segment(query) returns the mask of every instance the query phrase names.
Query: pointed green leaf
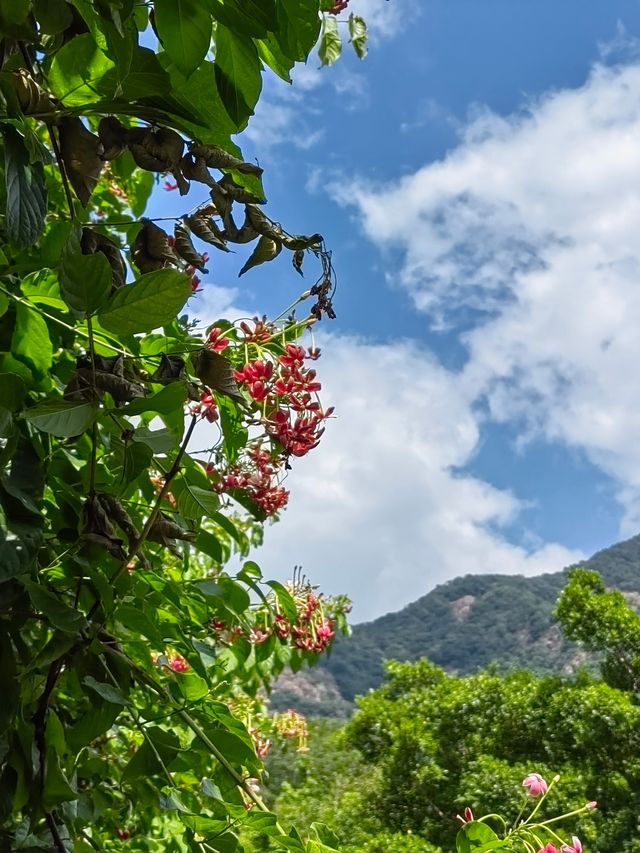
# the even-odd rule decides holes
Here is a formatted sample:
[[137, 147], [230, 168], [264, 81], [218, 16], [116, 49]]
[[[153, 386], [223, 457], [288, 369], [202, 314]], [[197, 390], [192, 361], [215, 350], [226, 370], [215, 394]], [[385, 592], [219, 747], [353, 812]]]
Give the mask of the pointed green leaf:
[[80, 227], [75, 227], [71, 232], [62, 254], [59, 275], [61, 293], [68, 306], [79, 316], [92, 315], [103, 305], [110, 293], [112, 285], [111, 267], [105, 255], [100, 252], [89, 255], [82, 254], [80, 244]]
[[53, 355], [53, 350], [46, 322], [38, 312], [24, 303], [18, 303], [16, 307], [16, 318], [12, 340], [11, 351], [14, 357], [28, 366], [36, 377], [40, 379], [46, 375], [52, 363]]
[[77, 402], [60, 399], [46, 402], [25, 411], [24, 416], [33, 426], [42, 431], [60, 437], [71, 437], [79, 435], [86, 431], [94, 422], [99, 410], [94, 402]]
[[192, 292], [190, 276], [168, 268], [145, 274], [131, 285], [119, 289], [98, 315], [99, 324], [105, 329], [118, 335], [129, 335], [142, 332], [149, 332], [174, 320]]
[[107, 702], [118, 705], [128, 705], [128, 700], [121, 691], [112, 685], [100, 682], [91, 676], [86, 676], [83, 680], [84, 684], [96, 693]]
[[115, 94], [115, 87], [117, 80], [113, 77], [113, 86], [105, 86], [103, 81], [107, 72], [115, 68], [115, 64], [100, 49], [88, 32], [71, 39], [55, 53], [48, 75], [48, 81], [53, 94], [68, 107], [94, 103], [102, 97]]
[[261, 65], [256, 46], [250, 37], [235, 32], [219, 24], [216, 33], [216, 46], [215, 71], [219, 94], [227, 112], [239, 129], [243, 129], [254, 110], [262, 88]]
[[210, 46], [212, 29], [211, 15], [201, 0], [155, 0], [154, 5], [156, 27], [162, 46], [172, 61], [188, 77], [205, 58]]
[[171, 383], [154, 395], [134, 400], [118, 410], [119, 414], [130, 415], [137, 415], [147, 412], [154, 412], [162, 414], [170, 414], [177, 409], [181, 409], [187, 398], [187, 386], [185, 381], [177, 381]]
[[85, 628], [87, 624], [85, 616], [81, 613], [63, 602], [55, 595], [47, 590], [41, 585], [25, 581], [23, 583], [35, 608], [45, 616], [53, 626], [66, 633], [76, 633]]
[[199, 520], [204, 515], [210, 517], [218, 511], [220, 502], [217, 494], [211, 490], [192, 485], [183, 477], [173, 482], [172, 491], [177, 501], [179, 511], [186, 520]]
[[11, 126], [3, 125], [2, 132], [4, 143], [6, 198], [6, 228], [9, 239], [19, 245], [31, 245], [37, 242], [43, 230], [47, 207], [47, 196], [42, 163], [36, 162], [31, 164], [28, 151], [22, 136]]

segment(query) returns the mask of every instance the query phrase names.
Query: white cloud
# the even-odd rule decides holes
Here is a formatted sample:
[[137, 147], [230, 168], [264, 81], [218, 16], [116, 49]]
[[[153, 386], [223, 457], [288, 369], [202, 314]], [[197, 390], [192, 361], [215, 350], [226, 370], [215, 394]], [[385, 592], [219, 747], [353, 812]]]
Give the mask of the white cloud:
[[463, 338], [470, 356], [460, 380], [470, 398], [485, 401], [494, 420], [522, 422], [526, 436], [538, 435], [584, 450], [595, 464], [617, 481], [626, 516], [622, 533], [636, 533], [640, 520], [640, 387], [638, 383], [640, 300], [640, 65], [595, 67], [583, 88], [553, 92], [529, 104], [521, 113], [505, 118], [481, 110], [465, 129], [459, 145], [442, 160], [385, 185], [372, 186], [363, 180], [333, 188], [336, 199], [355, 205], [365, 233], [378, 245], [401, 252], [399, 282], [435, 324], [454, 326], [462, 319], [473, 327]]
[[437, 364], [429, 353], [408, 342], [388, 346], [331, 335], [323, 344], [323, 356], [318, 365], [325, 404], [336, 404], [337, 417], [329, 423], [320, 445], [309, 457], [296, 461], [287, 483], [292, 499], [279, 524], [266, 529], [264, 547], [255, 554], [266, 575], [288, 577], [294, 564], [301, 564], [311, 579], [328, 592], [346, 592], [355, 600], [354, 618], [359, 621], [399, 608], [436, 585], [460, 574], [491, 572], [532, 574], [556, 570], [585, 556], [552, 543], [529, 550], [510, 544], [502, 528], [517, 517], [522, 505], [514, 495], [475, 478], [452, 473], [452, 468], [466, 464], [477, 447], [479, 432], [471, 402], [457, 377]]

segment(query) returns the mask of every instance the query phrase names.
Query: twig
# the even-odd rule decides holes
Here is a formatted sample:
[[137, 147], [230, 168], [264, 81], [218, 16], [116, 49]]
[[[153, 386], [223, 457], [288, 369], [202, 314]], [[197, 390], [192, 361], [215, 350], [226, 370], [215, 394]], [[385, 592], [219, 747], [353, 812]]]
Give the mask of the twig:
[[66, 848], [58, 831], [58, 828], [54, 817], [52, 813], [48, 812], [44, 814], [46, 822], [54, 843], [55, 850], [59, 853], [67, 853]]

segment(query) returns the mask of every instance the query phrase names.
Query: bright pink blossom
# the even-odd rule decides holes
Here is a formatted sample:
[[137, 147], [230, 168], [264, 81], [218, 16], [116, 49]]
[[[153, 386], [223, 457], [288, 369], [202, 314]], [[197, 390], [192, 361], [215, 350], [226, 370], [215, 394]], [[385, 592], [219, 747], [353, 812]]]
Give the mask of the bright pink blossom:
[[537, 773], [529, 773], [522, 782], [522, 786], [527, 788], [531, 797], [537, 797], [541, 794], [545, 794], [548, 789], [547, 783], [541, 775]]
[[187, 661], [179, 654], [176, 654], [169, 658], [167, 666], [176, 673], [184, 673], [188, 671], [190, 667]]
[[553, 844], [549, 843], [548, 843], [545, 848], [541, 848], [537, 853], [558, 853], [557, 849], [556, 848]]
[[581, 842], [579, 838], [573, 835], [571, 845], [563, 845], [561, 849], [561, 853], [582, 853], [582, 846]]
[[214, 327], [209, 332], [207, 341], [208, 345], [208, 348], [216, 352], [223, 352], [229, 345], [229, 340], [221, 335], [223, 335], [222, 330], [218, 327]]

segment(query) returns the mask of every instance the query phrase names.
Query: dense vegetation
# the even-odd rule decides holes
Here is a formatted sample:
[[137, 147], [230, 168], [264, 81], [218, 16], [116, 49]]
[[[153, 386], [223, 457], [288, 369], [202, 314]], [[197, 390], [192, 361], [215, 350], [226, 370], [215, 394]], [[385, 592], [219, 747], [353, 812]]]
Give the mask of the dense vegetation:
[[[640, 833], [637, 820], [640, 779], [640, 707], [637, 702], [637, 688], [640, 683], [640, 620], [620, 592], [608, 592], [599, 574], [582, 569], [574, 572], [560, 599], [558, 614], [566, 633], [603, 657], [603, 681], [583, 672], [570, 679], [522, 671], [501, 675], [494, 670], [464, 677], [447, 674], [432, 662], [388, 663], [386, 684], [358, 700], [358, 710], [345, 728], [324, 721], [311, 728], [310, 754], [302, 754], [287, 775], [274, 759], [271, 787], [282, 815], [304, 814], [308, 820], [332, 818], [332, 823], [349, 852], [452, 850], [459, 826], [454, 815], [469, 807], [475, 815], [498, 811], [508, 822], [516, 817], [523, 803], [520, 781], [534, 769], [550, 779], [557, 772], [562, 779], [545, 807], [555, 812], [570, 812], [578, 805], [597, 800], [598, 808], [558, 824], [559, 831], [575, 832], [590, 849], [603, 853], [640, 849]], [[613, 556], [632, 555], [630, 543], [625, 543]]]

